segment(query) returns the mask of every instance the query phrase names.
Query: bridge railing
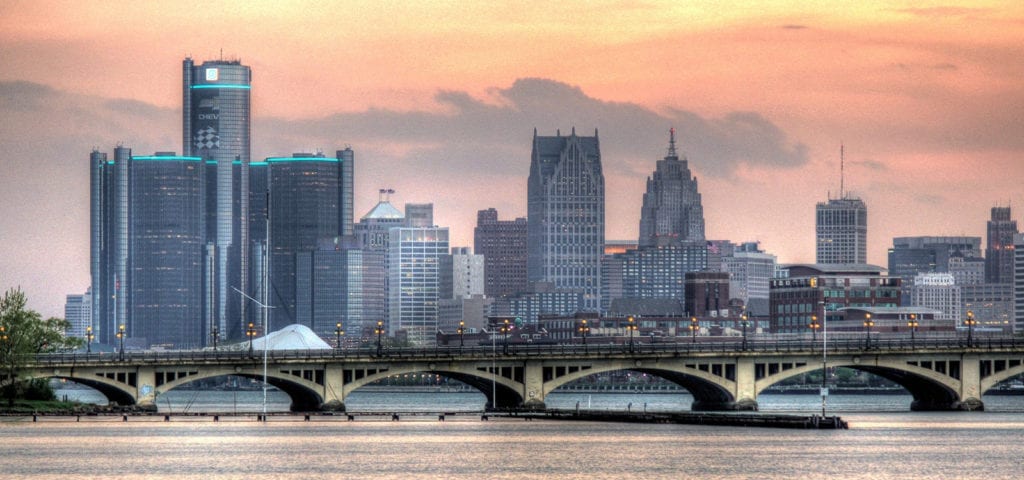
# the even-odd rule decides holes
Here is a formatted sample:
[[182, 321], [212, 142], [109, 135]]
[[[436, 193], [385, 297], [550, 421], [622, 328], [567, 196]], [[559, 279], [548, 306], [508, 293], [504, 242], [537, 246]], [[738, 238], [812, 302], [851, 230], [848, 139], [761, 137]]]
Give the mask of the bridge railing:
[[[620, 343], [560, 344], [499, 343], [478, 346], [392, 347], [382, 349], [379, 356], [375, 346], [326, 350], [267, 350], [266, 355], [269, 362], [296, 361], [330, 361], [347, 360], [358, 361], [394, 359], [436, 361], [446, 359], [519, 359], [535, 357], [615, 357], [685, 356], [708, 354], [750, 355], [788, 353], [822, 353], [822, 340], [759, 335], [749, 337], [745, 343], [732, 339], [725, 341], [667, 341], [627, 344]], [[263, 363], [263, 350], [218, 350], [130, 351], [93, 353], [71, 352], [34, 355], [28, 363], [35, 366], [118, 363], [146, 364], [189, 363]], [[848, 336], [828, 339], [828, 354], [853, 353], [869, 354], [935, 350], [939, 351], [964, 350], [986, 351], [1024, 348], [1024, 338], [1001, 336], [972, 338], [969, 345], [966, 337], [919, 338], [855, 337]]]

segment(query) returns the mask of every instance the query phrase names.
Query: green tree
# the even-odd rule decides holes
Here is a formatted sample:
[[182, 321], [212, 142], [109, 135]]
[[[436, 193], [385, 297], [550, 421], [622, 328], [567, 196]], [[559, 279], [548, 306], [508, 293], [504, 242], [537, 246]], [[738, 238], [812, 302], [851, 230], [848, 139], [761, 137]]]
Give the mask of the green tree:
[[74, 349], [80, 347], [83, 343], [81, 339], [65, 337], [65, 334], [70, 325], [66, 320], [54, 317], [44, 320], [38, 312], [27, 309], [27, 296], [19, 289], [9, 289], [0, 300], [0, 385], [6, 394], [11, 405], [31, 379], [21, 378], [21, 371], [34, 354], [49, 353]]

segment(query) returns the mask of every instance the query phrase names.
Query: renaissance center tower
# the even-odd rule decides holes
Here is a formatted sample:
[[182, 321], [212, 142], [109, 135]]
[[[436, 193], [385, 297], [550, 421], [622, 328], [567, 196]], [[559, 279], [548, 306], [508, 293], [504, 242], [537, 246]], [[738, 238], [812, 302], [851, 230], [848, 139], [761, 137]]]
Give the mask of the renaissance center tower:
[[248, 276], [249, 250], [249, 234], [248, 230], [250, 141], [251, 119], [250, 109], [251, 69], [237, 60], [214, 60], [195, 65], [190, 57], [183, 60], [183, 152], [188, 157], [201, 157], [206, 173], [205, 197], [206, 213], [206, 244], [204, 248], [203, 287], [203, 320], [205, 328], [229, 338], [241, 338], [247, 310], [251, 309], [232, 288], [251, 294]]

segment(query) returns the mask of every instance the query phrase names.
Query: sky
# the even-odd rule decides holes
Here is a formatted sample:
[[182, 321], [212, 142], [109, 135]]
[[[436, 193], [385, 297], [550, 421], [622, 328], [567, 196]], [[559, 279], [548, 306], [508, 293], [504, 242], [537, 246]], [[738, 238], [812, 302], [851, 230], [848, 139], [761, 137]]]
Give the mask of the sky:
[[758, 242], [782, 263], [814, 262], [814, 203], [840, 195], [840, 145], [844, 145], [843, 191], [863, 199], [868, 207], [868, 261], [884, 267], [893, 236], [966, 235], [983, 237], [991, 207], [1009, 205], [1020, 223], [1024, 207], [1024, 3], [1018, 1], [812, 2], [627, 1], [549, 2], [242, 1], [105, 2], [0, 0], [0, 289], [23, 288], [32, 307], [47, 316], [62, 316], [65, 296], [89, 288], [89, 152], [96, 148], [110, 153], [120, 143], [137, 154], [181, 150], [181, 60], [239, 59], [253, 69], [253, 159], [351, 146], [356, 154], [356, 216], [361, 217], [376, 203], [378, 188], [393, 188], [392, 204], [434, 202], [436, 224], [451, 227], [452, 245], [471, 245], [477, 209], [496, 208], [502, 220], [524, 216], [532, 134], [599, 134], [606, 185], [607, 239], [636, 240], [645, 181], [666, 152], [670, 127], [700, 186], [708, 238]]

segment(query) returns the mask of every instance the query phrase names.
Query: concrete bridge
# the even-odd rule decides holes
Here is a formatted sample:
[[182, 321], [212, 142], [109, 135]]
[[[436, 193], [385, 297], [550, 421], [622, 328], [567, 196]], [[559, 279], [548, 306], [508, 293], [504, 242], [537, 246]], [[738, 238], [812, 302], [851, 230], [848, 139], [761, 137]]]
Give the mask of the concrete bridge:
[[[344, 410], [346, 397], [358, 388], [393, 375], [428, 373], [455, 379], [481, 390], [491, 408], [545, 409], [545, 397], [561, 386], [595, 373], [628, 370], [661, 377], [685, 388], [694, 396], [693, 410], [756, 410], [758, 395], [766, 389], [789, 378], [823, 369], [822, 344], [803, 341], [755, 341], [747, 342], [646, 344], [632, 351], [625, 345], [508, 346], [486, 347], [442, 347], [430, 349], [389, 349], [378, 354], [374, 348], [342, 351], [268, 351], [266, 381], [291, 396], [293, 411]], [[965, 345], [961, 338], [936, 341], [879, 340], [867, 347], [863, 341], [829, 342], [826, 366], [851, 368], [879, 375], [905, 387], [913, 397], [912, 410], [982, 410], [982, 394], [1000, 382], [1024, 372], [1024, 340], [1005, 338]], [[251, 353], [234, 351], [128, 352], [124, 354], [59, 354], [35, 356], [21, 376], [65, 379], [93, 387], [117, 404], [155, 410], [158, 395], [193, 381], [230, 374], [260, 380], [264, 379], [264, 351]]]

